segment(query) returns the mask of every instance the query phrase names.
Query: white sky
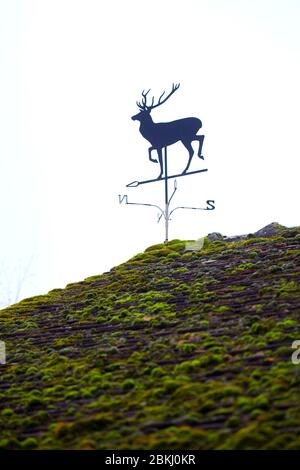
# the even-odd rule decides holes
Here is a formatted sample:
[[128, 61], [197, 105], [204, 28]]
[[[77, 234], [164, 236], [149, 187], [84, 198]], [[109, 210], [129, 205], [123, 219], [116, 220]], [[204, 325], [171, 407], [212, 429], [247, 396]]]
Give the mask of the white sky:
[[[0, 251], [0, 305], [14, 300], [17, 283], [22, 284], [21, 297], [38, 294], [107, 270], [151, 245], [164, 241], [164, 223], [156, 224], [156, 209], [119, 205], [118, 194], [128, 194], [130, 201], [163, 204], [163, 183], [158, 183], [133, 189], [125, 188], [128, 182], [158, 176], [158, 168], [147, 156], [148, 143], [139, 133], [138, 124], [130, 119], [137, 111], [136, 103], [143, 89], [149, 88], [157, 98], [164, 89], [169, 91], [173, 82], [181, 82], [181, 87], [165, 105], [152, 112], [152, 118], [157, 122], [192, 116], [199, 117], [203, 123], [205, 163], [194, 157], [190, 170], [209, 168], [207, 173], [179, 179], [174, 205], [204, 206], [207, 199], [216, 200], [216, 210], [208, 212], [176, 211], [170, 227], [170, 238], [196, 239], [214, 230], [229, 235], [254, 231], [275, 220], [288, 226], [299, 225], [299, 168], [300, 146], [299, 132], [300, 92], [300, 0], [288, 0], [140, 0], [0, 0], [0, 208], [1, 214]], [[184, 170], [187, 160], [187, 150], [179, 143], [168, 149], [169, 172]]]

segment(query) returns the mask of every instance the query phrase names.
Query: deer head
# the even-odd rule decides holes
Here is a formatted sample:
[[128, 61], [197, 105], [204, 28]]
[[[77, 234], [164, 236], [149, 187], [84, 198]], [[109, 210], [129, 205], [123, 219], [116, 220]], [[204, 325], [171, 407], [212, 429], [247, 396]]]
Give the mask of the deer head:
[[154, 97], [152, 97], [151, 104], [147, 104], [147, 96], [150, 91], [150, 88], [147, 92], [143, 91], [142, 94], [142, 100], [141, 102], [137, 102], [137, 105], [140, 111], [139, 113], [133, 116], [132, 115], [132, 120], [137, 120], [141, 121], [149, 115], [153, 109], [161, 105], [166, 102], [175, 91], [179, 88], [180, 84], [174, 84], [173, 83], [171, 92], [166, 96], [163, 98], [165, 91], [163, 92], [159, 98], [157, 103], [155, 105], [154, 101]]

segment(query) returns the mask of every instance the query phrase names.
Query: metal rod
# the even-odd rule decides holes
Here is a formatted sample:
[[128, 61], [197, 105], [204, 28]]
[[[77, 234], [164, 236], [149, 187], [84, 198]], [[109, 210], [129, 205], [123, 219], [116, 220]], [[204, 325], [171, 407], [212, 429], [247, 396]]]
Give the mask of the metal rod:
[[[162, 181], [165, 180], [165, 177], [161, 178], [159, 178], [141, 181], [134, 181], [126, 185], [126, 187], [136, 187], [140, 185], [149, 183], [154, 182]], [[193, 172], [184, 173], [168, 176], [167, 175], [167, 179], [175, 178], [183, 176], [186, 176], [208, 171], [208, 169], [200, 169], [202, 170], [191, 171]]]
[[165, 199], [165, 210], [154, 204], [142, 203], [128, 202], [128, 195], [122, 195], [124, 196], [119, 195], [119, 201], [120, 205], [125, 199], [125, 204], [140, 205], [157, 208], [160, 212], [158, 219], [158, 223], [163, 215], [165, 219], [165, 244], [169, 239], [169, 223], [171, 219], [171, 215], [178, 209], [206, 210], [210, 210], [215, 209], [214, 201], [210, 200], [206, 201], [208, 206], [209, 207], [204, 208], [181, 206], [175, 208], [170, 211], [170, 204], [173, 197], [177, 189], [177, 180], [174, 181], [174, 189], [169, 199], [168, 180], [174, 178], [195, 174], [208, 171], [207, 169], [196, 170], [188, 173], [184, 173], [173, 175], [168, 176], [167, 157], [167, 145], [162, 150], [163, 156], [164, 176], [159, 178], [141, 181], [134, 181], [126, 185], [126, 187], [136, 187], [140, 185], [160, 181], [164, 181]]
[[198, 210], [210, 210], [215, 209], [215, 207], [207, 208], [209, 207], [204, 208], [194, 207], [180, 206], [178, 207], [177, 207], [173, 209], [172, 210], [169, 215], [170, 217], [171, 215], [174, 211], [175, 211], [179, 209], [183, 209]]
[[128, 196], [126, 195], [119, 195], [119, 204], [122, 204], [125, 199], [125, 205], [140, 205], [144, 206], [153, 207], [157, 208], [161, 213], [161, 215], [164, 215], [164, 212], [162, 208], [157, 205], [149, 203], [145, 203], [129, 202], [128, 200]]
[[169, 218], [169, 206], [168, 187], [168, 180], [167, 161], [167, 145], [164, 149], [164, 166], [165, 178], [164, 176], [165, 182], [165, 242], [169, 241], [168, 240]]

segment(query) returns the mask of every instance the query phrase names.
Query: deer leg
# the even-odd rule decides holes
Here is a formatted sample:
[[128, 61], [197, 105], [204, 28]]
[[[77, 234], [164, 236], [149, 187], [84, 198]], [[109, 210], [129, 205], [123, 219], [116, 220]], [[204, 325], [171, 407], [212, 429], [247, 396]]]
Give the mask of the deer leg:
[[163, 160], [162, 149], [160, 148], [157, 149], [158, 156], [160, 167], [160, 174], [157, 179], [160, 179], [162, 177], [163, 171]]
[[154, 147], [150, 147], [148, 150], [149, 156], [149, 160], [153, 162], [158, 163], [158, 160], [153, 158], [152, 159], [151, 153], [153, 149], [154, 151]]
[[183, 144], [187, 149], [189, 153], [189, 158], [188, 163], [185, 169], [182, 174], [185, 174], [187, 171], [189, 167], [194, 153], [191, 143], [191, 141], [181, 141]]
[[204, 156], [202, 154], [202, 148], [204, 139], [204, 135], [196, 135], [194, 139], [192, 140], [197, 141], [195, 140], [199, 141], [198, 157], [204, 160]]

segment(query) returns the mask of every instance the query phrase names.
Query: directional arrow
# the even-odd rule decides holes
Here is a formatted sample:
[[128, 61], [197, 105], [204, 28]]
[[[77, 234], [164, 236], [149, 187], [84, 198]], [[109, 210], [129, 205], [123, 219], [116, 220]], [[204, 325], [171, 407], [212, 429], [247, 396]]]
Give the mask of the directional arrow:
[[147, 180], [141, 181], [134, 181], [126, 185], [126, 187], [136, 187], [143, 184], [159, 181], [164, 181], [167, 179], [175, 178], [179, 177], [186, 176], [202, 172], [205, 172], [209, 170], [207, 169], [201, 169], [203, 170], [198, 170], [190, 172], [173, 175], [165, 177], [161, 177], [161, 178]]

